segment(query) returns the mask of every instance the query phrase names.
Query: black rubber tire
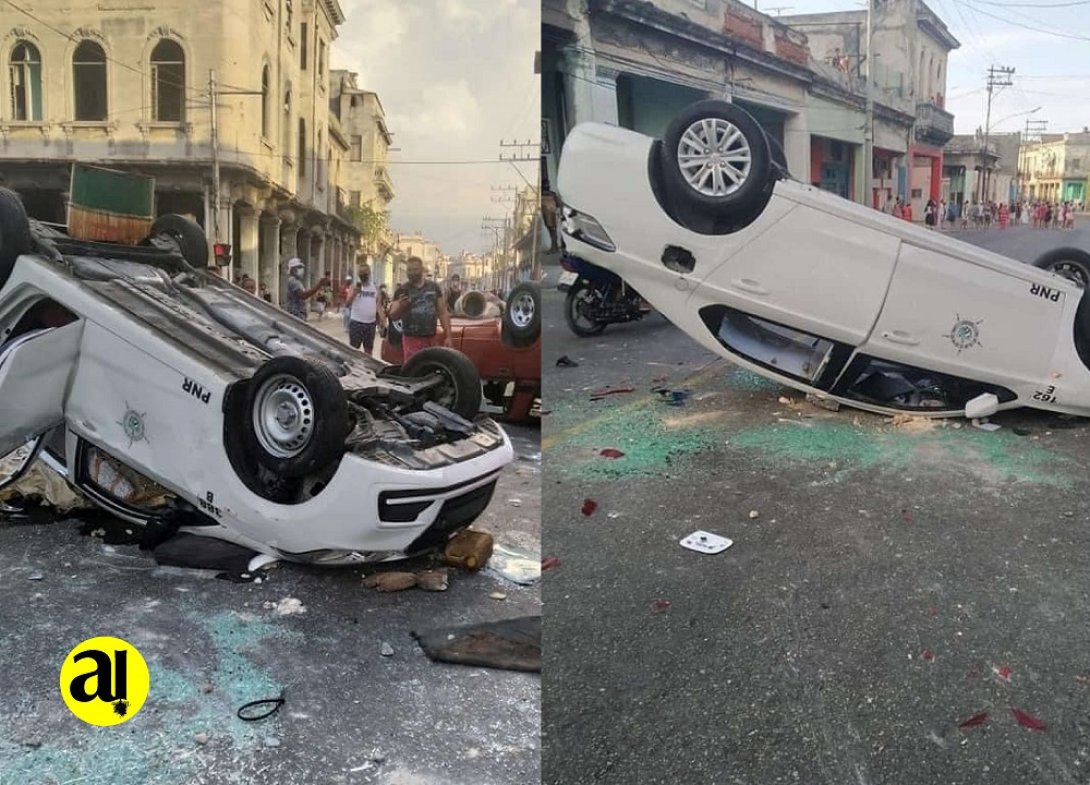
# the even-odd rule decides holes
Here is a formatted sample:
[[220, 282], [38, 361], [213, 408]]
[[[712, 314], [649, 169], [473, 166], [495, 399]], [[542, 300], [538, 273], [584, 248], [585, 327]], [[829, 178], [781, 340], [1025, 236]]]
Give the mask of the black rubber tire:
[[568, 289], [565, 301], [565, 319], [570, 330], [578, 337], [590, 337], [600, 334], [608, 326], [608, 322], [594, 322], [594, 326], [589, 328], [579, 325], [575, 320], [573, 313], [576, 299], [582, 291], [591, 288], [585, 280], [580, 279]]
[[1050, 250], [1034, 261], [1032, 266], [1050, 271], [1075, 283], [1084, 289], [1090, 289], [1090, 254], [1077, 248], [1063, 247]]
[[[661, 148], [662, 174], [669, 193], [692, 209], [714, 218], [725, 218], [751, 207], [761, 196], [771, 176], [772, 161], [768, 138], [759, 124], [749, 113], [736, 105], [718, 100], [707, 100], [690, 105], [671, 122], [665, 134]], [[751, 151], [751, 168], [746, 178], [734, 192], [728, 194], [710, 195], [701, 193], [691, 186], [682, 173], [677, 159], [679, 144], [684, 133], [692, 124], [703, 119], [721, 119], [733, 124], [742, 134]]]
[[434, 373], [442, 374], [447, 383], [433, 400], [466, 419], [471, 420], [480, 412], [483, 399], [482, 386], [478, 372], [469, 357], [451, 348], [432, 346], [413, 354], [402, 366], [401, 375], [410, 378], [419, 378]]
[[[264, 467], [285, 478], [302, 478], [319, 472], [342, 457], [345, 449], [344, 444], [349, 428], [347, 398], [338, 378], [325, 364], [296, 356], [279, 356], [271, 359], [261, 366], [247, 384], [241, 418], [237, 427], [241, 428], [245, 448]], [[292, 376], [307, 392], [313, 405], [314, 426], [308, 441], [299, 453], [290, 457], [280, 457], [269, 452], [258, 438], [254, 417], [258, 394], [266, 381], [278, 375]]]
[[208, 266], [209, 258], [209, 249], [207, 236], [199, 224], [183, 216], [175, 214], [166, 214], [156, 219], [153, 223], [149, 232], [149, 239], [162, 235], [168, 236], [176, 243], [183, 258], [192, 266], [203, 270]]
[[33, 249], [29, 220], [19, 196], [14, 192], [5, 188], [0, 188], [0, 288], [5, 284], [13, 269], [17, 258]]
[[[541, 330], [541, 292], [539, 283], [525, 282], [516, 286], [510, 294], [506, 302], [507, 306], [503, 312], [501, 328], [501, 337], [504, 344], [514, 347], [524, 347], [532, 345], [539, 338]], [[511, 304], [519, 298], [527, 295], [532, 299], [533, 309], [530, 323], [520, 327], [513, 320]]]

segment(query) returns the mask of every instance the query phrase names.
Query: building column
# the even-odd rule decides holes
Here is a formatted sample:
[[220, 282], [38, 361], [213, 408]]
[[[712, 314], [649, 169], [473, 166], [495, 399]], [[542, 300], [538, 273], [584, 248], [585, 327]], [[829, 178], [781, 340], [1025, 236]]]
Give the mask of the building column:
[[276, 289], [270, 288], [274, 303], [280, 305], [285, 302], [286, 270], [286, 261], [298, 256], [298, 236], [299, 228], [296, 224], [294, 214], [288, 211], [280, 213], [280, 241], [279, 245], [280, 251], [277, 268], [279, 277]]
[[941, 153], [931, 159], [931, 179], [930, 198], [934, 200], [938, 203], [941, 198], [942, 176], [942, 157]]
[[273, 303], [279, 304], [280, 278], [280, 248], [281, 242], [280, 219], [267, 213], [263, 213], [260, 222], [260, 229], [262, 233], [263, 255], [259, 260], [259, 271], [257, 279], [259, 283], [259, 296], [261, 283], [265, 284], [271, 296]]
[[259, 274], [258, 243], [258, 214], [255, 210], [241, 207], [239, 212], [240, 222], [240, 236], [237, 240], [240, 265], [240, 273], [248, 275], [257, 281]]
[[567, 49], [563, 49], [566, 103], [572, 110], [572, 116], [569, 121], [574, 125], [584, 121], [594, 121], [618, 125], [618, 110], [616, 90], [617, 71], [598, 64], [594, 54], [578, 49]]
[[805, 112], [799, 112], [785, 117], [784, 126], [784, 152], [787, 162], [789, 171], [796, 177], [810, 183], [811, 157], [811, 144]]

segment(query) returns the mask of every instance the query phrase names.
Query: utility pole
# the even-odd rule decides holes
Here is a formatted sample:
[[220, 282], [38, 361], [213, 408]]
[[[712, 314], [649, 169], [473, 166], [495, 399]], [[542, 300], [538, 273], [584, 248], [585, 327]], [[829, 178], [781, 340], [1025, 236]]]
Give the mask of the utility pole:
[[864, 156], [864, 176], [865, 190], [864, 197], [874, 208], [872, 191], [873, 161], [873, 119], [874, 109], [872, 93], [871, 49], [872, 45], [872, 7], [874, 0], [867, 0], [865, 46], [865, 70], [864, 77], [865, 103]]
[[1029, 142], [1031, 131], [1038, 140], [1047, 127], [1048, 120], [1035, 120], [1027, 118], [1025, 122], [1025, 131], [1019, 147], [1019, 163], [1018, 167], [1019, 175], [1019, 201], [1023, 198], [1024, 181], [1029, 179], [1028, 174], [1024, 168], [1025, 157], [1024, 154]]
[[990, 115], [994, 89], [1013, 85], [1011, 77], [1015, 72], [1015, 68], [1002, 66], [992, 66], [988, 68], [987, 83], [987, 106], [982, 155], [982, 186], [979, 202], [987, 199], [988, 175], [988, 146], [990, 131]]
[[217, 88], [214, 68], [209, 70], [209, 78], [210, 115], [211, 127], [210, 132], [212, 149], [213, 169], [212, 223], [213, 229], [213, 241], [218, 243], [221, 239], [220, 228], [220, 172], [217, 115]]

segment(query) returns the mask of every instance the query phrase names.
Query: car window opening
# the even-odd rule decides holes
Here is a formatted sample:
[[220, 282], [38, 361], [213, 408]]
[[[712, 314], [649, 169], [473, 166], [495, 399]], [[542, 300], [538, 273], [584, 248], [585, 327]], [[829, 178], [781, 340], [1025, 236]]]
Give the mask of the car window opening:
[[822, 374], [836, 346], [835, 342], [778, 324], [723, 306], [714, 306], [701, 313], [707, 325], [724, 346], [738, 355], [793, 378], [813, 384]]
[[845, 397], [873, 404], [916, 411], [953, 411], [963, 409], [968, 402], [980, 395], [988, 393], [995, 394], [1002, 404], [1017, 398], [1013, 392], [1005, 388], [951, 375], [919, 368], [899, 363], [862, 356], [857, 358], [845, 372], [842, 381], [837, 386]]
[[26, 311], [9, 334], [4, 337], [4, 343], [34, 331], [58, 328], [77, 321], [78, 317], [66, 308], [50, 298], [43, 298], [37, 302]]

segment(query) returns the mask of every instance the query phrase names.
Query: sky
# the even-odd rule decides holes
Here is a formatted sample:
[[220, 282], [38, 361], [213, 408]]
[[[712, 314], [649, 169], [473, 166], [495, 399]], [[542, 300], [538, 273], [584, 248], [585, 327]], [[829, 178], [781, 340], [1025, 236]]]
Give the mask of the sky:
[[[359, 72], [359, 87], [377, 92], [394, 138], [388, 164], [396, 195], [390, 206], [392, 229], [406, 234], [421, 231], [451, 256], [463, 250], [482, 252], [491, 249], [495, 234], [480, 229], [485, 216], [501, 218], [513, 210], [514, 204], [493, 201], [514, 196], [495, 189], [537, 182], [537, 161], [518, 162], [522, 177], [512, 164], [498, 162], [500, 155], [533, 156], [539, 148], [501, 148], [500, 142], [540, 142], [540, 78], [534, 74], [534, 55], [540, 47], [540, 0], [340, 0], [347, 19], [333, 47], [332, 66]], [[482, 164], [427, 164], [436, 161], [490, 161]]]
[[[1090, 0], [925, 0], [930, 8], [940, 17], [962, 45], [949, 56], [946, 109], [955, 115], [955, 133], [972, 133], [985, 124], [987, 68], [992, 65], [1014, 67], [1013, 86], [999, 89], [993, 96], [991, 130], [999, 132], [1025, 130], [1025, 119], [1048, 121], [1047, 132], [1081, 131], [1090, 121]], [[865, 8], [864, 0], [779, 0], [775, 5], [789, 6], [784, 15]]]

